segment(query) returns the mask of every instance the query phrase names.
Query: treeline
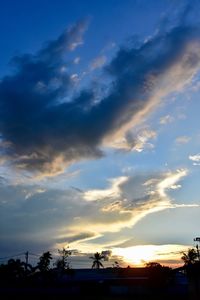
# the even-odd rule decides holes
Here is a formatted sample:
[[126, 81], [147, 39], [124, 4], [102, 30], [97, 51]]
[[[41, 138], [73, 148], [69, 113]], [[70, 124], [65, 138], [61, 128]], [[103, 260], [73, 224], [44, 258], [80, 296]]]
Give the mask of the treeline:
[[[52, 263], [53, 258], [50, 251], [44, 252], [39, 258], [37, 264], [33, 267], [27, 260], [25, 262], [19, 259], [9, 259], [7, 262], [0, 265], [0, 286], [15, 285], [24, 285], [35, 284], [37, 285], [41, 283], [43, 285], [60, 284], [64, 279], [72, 277], [75, 271], [72, 267], [69, 262], [69, 258], [72, 254], [71, 250], [63, 248], [63, 249], [57, 251], [59, 255], [56, 261]], [[180, 271], [186, 274], [190, 277], [195, 277], [199, 276], [200, 272], [200, 263], [198, 249], [188, 249], [188, 252], [183, 252], [181, 258], [183, 262], [183, 266], [179, 268]], [[148, 262], [145, 267], [147, 273], [150, 278], [156, 282], [163, 281], [164, 279], [168, 279], [173, 271], [170, 267], [163, 266], [156, 262]], [[103, 262], [107, 258], [104, 254], [97, 252], [91, 257], [88, 258], [92, 259], [91, 268], [95, 269], [99, 269], [104, 267]], [[119, 263], [115, 261], [111, 268], [120, 269]], [[131, 268], [128, 265], [127, 269]]]

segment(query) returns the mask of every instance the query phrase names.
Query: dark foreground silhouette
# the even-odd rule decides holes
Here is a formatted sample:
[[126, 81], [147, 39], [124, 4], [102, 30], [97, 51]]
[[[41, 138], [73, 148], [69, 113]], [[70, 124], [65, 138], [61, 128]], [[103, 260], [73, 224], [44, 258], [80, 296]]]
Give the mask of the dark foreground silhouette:
[[59, 297], [67, 299], [119, 299], [200, 299], [200, 263], [191, 264], [175, 269], [164, 267], [156, 263], [147, 265], [145, 268], [117, 268], [91, 269], [72, 269], [60, 267], [49, 269], [49, 264], [45, 262], [50, 258], [47, 254], [43, 262], [40, 259], [40, 264], [34, 268], [18, 260], [11, 260], [6, 264], [0, 266], [0, 295], [2, 299], [6, 299], [10, 297], [32, 298], [41, 297], [56, 299]]

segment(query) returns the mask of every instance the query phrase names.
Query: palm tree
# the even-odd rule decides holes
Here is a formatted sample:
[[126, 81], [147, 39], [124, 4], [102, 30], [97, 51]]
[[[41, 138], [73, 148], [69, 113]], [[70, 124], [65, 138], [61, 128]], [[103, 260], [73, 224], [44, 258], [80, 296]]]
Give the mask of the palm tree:
[[89, 257], [92, 259], [93, 259], [93, 261], [92, 268], [95, 269], [93, 268], [98, 269], [102, 268], [100, 267], [104, 268], [103, 263], [102, 265], [101, 260], [105, 258], [104, 255], [103, 255], [98, 252], [96, 252], [93, 257]]
[[195, 263], [198, 257], [198, 254], [194, 248], [189, 248], [186, 254], [185, 252], [181, 253], [184, 255], [180, 258], [184, 261], [185, 265], [191, 264]]

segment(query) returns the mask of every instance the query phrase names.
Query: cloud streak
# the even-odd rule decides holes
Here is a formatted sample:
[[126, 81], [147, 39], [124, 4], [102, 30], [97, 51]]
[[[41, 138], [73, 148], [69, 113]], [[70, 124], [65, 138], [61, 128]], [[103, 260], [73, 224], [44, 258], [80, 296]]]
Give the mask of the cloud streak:
[[33, 172], [37, 171], [44, 176], [56, 175], [63, 172], [68, 165], [78, 160], [88, 158], [97, 158], [103, 155], [101, 145], [111, 146], [125, 138], [128, 144], [128, 131], [138, 124], [154, 110], [163, 98], [173, 92], [179, 92], [187, 85], [198, 71], [200, 66], [200, 30], [182, 23], [166, 32], [159, 32], [145, 41], [138, 48], [120, 48], [113, 59], [104, 69], [106, 73], [111, 79], [106, 96], [97, 95], [92, 87], [81, 91], [77, 96], [70, 96], [70, 92], [73, 87], [74, 81], [66, 65], [67, 52], [72, 51], [83, 42], [83, 34], [87, 27], [87, 22], [82, 21], [69, 28], [55, 40], [50, 42], [34, 55], [26, 55], [15, 57], [13, 60], [16, 70], [13, 74], [2, 78], [0, 84], [0, 112], [1, 154], [4, 159], [19, 169]]
[[177, 137], [175, 141], [177, 143], [175, 144], [181, 145], [186, 144], [190, 141], [190, 137], [188, 136], [181, 136]]

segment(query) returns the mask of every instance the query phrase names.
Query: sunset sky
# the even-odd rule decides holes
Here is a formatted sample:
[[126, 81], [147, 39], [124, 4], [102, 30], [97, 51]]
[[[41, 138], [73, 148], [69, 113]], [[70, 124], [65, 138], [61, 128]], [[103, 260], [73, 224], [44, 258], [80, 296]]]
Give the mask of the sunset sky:
[[97, 251], [107, 253], [112, 257], [105, 265], [112, 265], [112, 260], [119, 260], [121, 265], [140, 265], [151, 260], [174, 266], [180, 263], [181, 252], [193, 246], [193, 238], [200, 236], [200, 127], [199, 123], [200, 105], [200, 1], [166, 0], [110, 0], [106, 1], [78, 0], [17, 0], [2, 0], [0, 4], [0, 36], [1, 40], [0, 73], [0, 258], [27, 251], [38, 254], [49, 250], [56, 254], [58, 249], [68, 246], [76, 251], [71, 259], [73, 267], [91, 267], [90, 255]]

